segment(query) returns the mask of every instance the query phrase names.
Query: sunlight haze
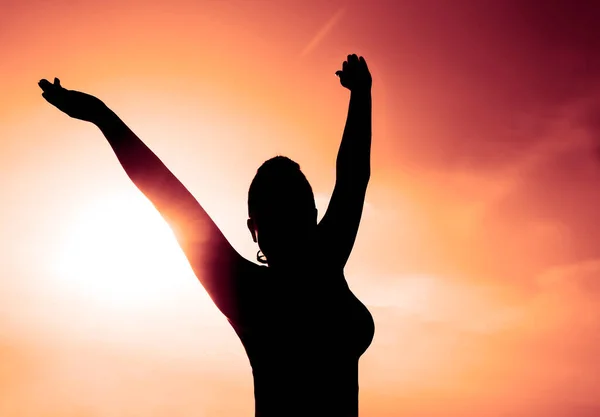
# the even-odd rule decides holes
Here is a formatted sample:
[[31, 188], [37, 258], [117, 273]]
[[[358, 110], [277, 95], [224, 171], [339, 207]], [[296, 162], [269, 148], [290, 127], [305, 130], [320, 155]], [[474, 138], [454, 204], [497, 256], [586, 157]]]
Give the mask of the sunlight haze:
[[98, 96], [149, 146], [196, 197], [238, 251], [253, 262], [258, 249], [246, 227], [248, 186], [261, 162], [280, 153], [298, 162], [313, 187], [320, 218], [324, 213], [334, 185], [336, 156], [345, 123], [349, 95], [334, 75], [350, 52], [365, 56], [373, 76], [373, 135], [371, 180], [356, 245], [345, 271], [350, 287], [372, 312], [376, 326], [374, 341], [360, 361], [360, 415], [366, 417], [588, 417], [600, 415], [600, 304], [600, 221], [600, 161], [598, 157], [600, 64], [599, 7], [592, 2], [474, 1], [260, 1], [256, 0], [86, 1], [4, 1], [0, 17], [3, 85], [0, 106], [0, 234], [0, 417], [10, 417], [253, 416], [252, 370], [239, 339], [198, 282], [166, 222], [126, 176], [99, 128], [64, 115], [43, 100], [37, 81], [59, 77], [63, 86]]

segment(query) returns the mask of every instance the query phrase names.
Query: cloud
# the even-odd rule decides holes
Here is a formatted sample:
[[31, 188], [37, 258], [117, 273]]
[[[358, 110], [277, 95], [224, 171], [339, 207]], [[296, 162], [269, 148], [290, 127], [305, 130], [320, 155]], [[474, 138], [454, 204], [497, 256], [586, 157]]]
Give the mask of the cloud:
[[501, 286], [482, 285], [478, 287], [436, 277], [395, 277], [397, 285], [380, 286], [378, 291], [360, 297], [370, 305], [376, 321], [376, 333], [373, 345], [362, 360], [363, 404], [372, 410], [393, 401], [385, 395], [393, 385], [395, 398], [401, 393], [403, 400], [394, 402], [394, 411], [408, 412], [414, 416], [468, 416], [477, 415], [496, 416], [509, 415], [535, 417], [539, 416], [590, 415], [599, 408], [595, 400], [600, 392], [597, 385], [598, 365], [596, 360], [600, 322], [597, 294], [588, 290], [588, 281], [600, 273], [600, 258], [549, 269], [537, 277], [540, 283], [537, 293], [518, 299], [505, 298]]
[[355, 286], [365, 304], [404, 320], [416, 320], [422, 323], [436, 323], [450, 329], [460, 332], [485, 334], [498, 332], [519, 322], [523, 313], [522, 306], [512, 304], [504, 299], [502, 289], [495, 285], [483, 284], [477, 285], [442, 276], [424, 275], [402, 275], [393, 277], [369, 279], [369, 283]]
[[596, 297], [600, 295], [600, 258], [596, 258], [570, 264], [562, 265], [550, 268], [542, 273], [537, 279], [543, 289], [557, 291], [563, 295], [568, 295], [574, 291], [579, 295], [595, 300]]

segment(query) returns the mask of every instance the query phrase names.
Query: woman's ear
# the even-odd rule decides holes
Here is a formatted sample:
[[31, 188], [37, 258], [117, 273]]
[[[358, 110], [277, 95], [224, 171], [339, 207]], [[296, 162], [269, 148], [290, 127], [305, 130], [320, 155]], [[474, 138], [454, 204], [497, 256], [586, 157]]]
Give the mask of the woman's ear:
[[255, 227], [254, 222], [252, 218], [248, 218], [250, 219], [247, 219], [247, 226], [251, 234], [252, 238], [255, 243], [257, 243], [257, 240]]

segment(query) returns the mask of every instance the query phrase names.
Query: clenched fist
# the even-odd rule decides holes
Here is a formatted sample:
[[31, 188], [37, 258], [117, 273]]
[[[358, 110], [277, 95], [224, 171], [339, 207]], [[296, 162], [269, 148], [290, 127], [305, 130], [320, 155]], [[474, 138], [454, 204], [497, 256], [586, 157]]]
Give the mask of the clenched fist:
[[355, 53], [347, 56], [347, 61], [344, 61], [342, 65], [342, 70], [337, 71], [336, 74], [340, 79], [341, 85], [352, 91], [357, 90], [369, 90], [372, 85], [372, 78], [365, 60], [361, 55], [360, 59]]

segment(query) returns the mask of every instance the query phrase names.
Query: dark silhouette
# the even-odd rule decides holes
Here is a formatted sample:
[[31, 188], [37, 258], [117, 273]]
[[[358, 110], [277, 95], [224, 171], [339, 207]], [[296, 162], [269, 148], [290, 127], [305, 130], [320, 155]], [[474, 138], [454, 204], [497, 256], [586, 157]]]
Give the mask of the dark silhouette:
[[371, 314], [349, 289], [343, 272], [356, 238], [370, 174], [371, 120], [371, 76], [364, 58], [349, 54], [341, 70], [336, 72], [342, 85], [351, 91], [348, 115], [336, 163], [336, 182], [329, 206], [322, 220], [317, 225], [317, 212], [312, 188], [297, 163], [283, 156], [277, 156], [265, 162], [258, 170], [248, 192], [248, 229], [261, 250], [257, 255], [262, 266], [245, 259], [235, 250], [196, 200], [148, 147], [100, 100], [88, 94], [63, 88], [56, 77], [52, 83], [44, 79], [38, 83], [46, 100], [71, 117], [94, 123], [105, 135], [128, 176], [168, 222], [196, 275], [212, 299], [234, 328], [246, 351], [253, 371], [256, 417], [307, 416], [358, 417], [358, 360], [371, 343], [374, 333], [374, 324]]

